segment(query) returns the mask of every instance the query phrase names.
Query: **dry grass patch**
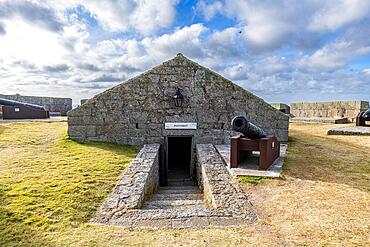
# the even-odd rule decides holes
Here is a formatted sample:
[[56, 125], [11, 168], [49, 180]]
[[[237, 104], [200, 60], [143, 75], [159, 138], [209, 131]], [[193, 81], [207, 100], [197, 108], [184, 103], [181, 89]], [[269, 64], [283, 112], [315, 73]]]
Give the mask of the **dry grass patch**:
[[290, 130], [290, 141], [288, 153], [288, 158], [284, 166], [284, 170], [286, 175], [298, 178], [347, 184], [353, 187], [368, 191], [370, 190], [369, 181], [370, 183], [370, 136], [340, 136], [326, 135], [328, 129], [338, 127], [337, 125], [292, 124]]
[[327, 136], [326, 131], [335, 125], [303, 124], [292, 124], [290, 130], [290, 141], [282, 179], [276, 180], [264, 180], [256, 186], [246, 183], [245, 188], [253, 204], [264, 222], [270, 227], [271, 231], [283, 235], [286, 242], [294, 245], [327, 246], [365, 246], [369, 244], [370, 216], [370, 196], [369, 192], [370, 160], [370, 137], [360, 136]]

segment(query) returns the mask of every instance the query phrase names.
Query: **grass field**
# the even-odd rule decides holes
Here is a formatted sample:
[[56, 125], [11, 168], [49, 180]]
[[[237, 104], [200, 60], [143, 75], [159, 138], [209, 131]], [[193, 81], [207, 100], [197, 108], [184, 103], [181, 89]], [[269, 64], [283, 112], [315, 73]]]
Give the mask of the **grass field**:
[[241, 228], [177, 229], [143, 230], [130, 230], [107, 226], [89, 224], [88, 221], [113, 188], [116, 182], [138, 150], [133, 148], [103, 143], [81, 144], [67, 139], [66, 133], [67, 123], [59, 122], [3, 123], [0, 127], [0, 246], [155, 246], [343, 246], [363, 246], [370, 245], [370, 182], [370, 137], [326, 136], [326, 130], [333, 125], [292, 124], [290, 130], [290, 144], [282, 178], [278, 179], [242, 178], [241, 183], [259, 215], [260, 220], [252, 226]]

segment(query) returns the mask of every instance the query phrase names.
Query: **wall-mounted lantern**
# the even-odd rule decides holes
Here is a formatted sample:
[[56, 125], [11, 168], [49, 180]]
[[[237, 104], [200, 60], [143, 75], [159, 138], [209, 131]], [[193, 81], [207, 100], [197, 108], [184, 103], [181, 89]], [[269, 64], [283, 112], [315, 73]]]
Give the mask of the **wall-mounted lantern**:
[[177, 90], [173, 98], [175, 106], [177, 107], [181, 107], [183, 103], [184, 99], [184, 96], [181, 94], [180, 89], [181, 88], [177, 88]]

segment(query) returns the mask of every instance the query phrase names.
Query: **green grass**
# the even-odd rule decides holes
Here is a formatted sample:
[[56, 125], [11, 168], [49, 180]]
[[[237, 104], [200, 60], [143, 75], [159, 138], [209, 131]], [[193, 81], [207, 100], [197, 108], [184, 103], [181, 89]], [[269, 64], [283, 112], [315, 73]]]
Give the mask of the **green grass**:
[[272, 179], [267, 177], [250, 176], [243, 176], [241, 177], [240, 178], [240, 182], [246, 184], [251, 184], [256, 185], [264, 183], [266, 181]]
[[88, 221], [112, 189], [119, 176], [123, 173], [126, 167], [135, 156], [138, 150], [130, 147], [104, 143], [92, 143], [82, 144], [68, 139], [66, 133], [66, 123], [13, 123], [7, 125], [5, 130], [0, 136], [0, 144], [2, 157], [0, 163], [0, 246], [27, 245], [38, 245], [48, 243], [45, 239], [45, 233], [64, 230], [70, 228], [75, 228]]

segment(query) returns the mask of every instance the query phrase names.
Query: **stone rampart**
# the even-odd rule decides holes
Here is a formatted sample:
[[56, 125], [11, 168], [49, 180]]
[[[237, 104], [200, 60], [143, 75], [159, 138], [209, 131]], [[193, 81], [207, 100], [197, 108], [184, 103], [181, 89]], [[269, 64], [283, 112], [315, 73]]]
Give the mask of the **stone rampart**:
[[316, 102], [310, 103], [306, 102], [298, 103], [291, 103], [291, 114], [295, 117], [312, 118], [345, 118], [352, 119], [356, 118], [358, 113], [365, 110], [369, 108], [369, 102], [365, 101], [335, 101], [333, 102]]

